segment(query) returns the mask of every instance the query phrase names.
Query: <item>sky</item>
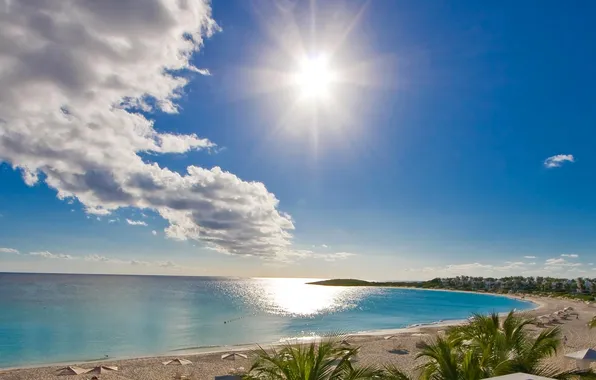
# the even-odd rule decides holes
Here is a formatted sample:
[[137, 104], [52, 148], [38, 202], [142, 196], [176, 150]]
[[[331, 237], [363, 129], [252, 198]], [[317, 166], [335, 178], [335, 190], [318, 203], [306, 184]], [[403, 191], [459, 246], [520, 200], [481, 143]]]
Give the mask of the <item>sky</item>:
[[154, 0], [83, 2], [73, 0], [20, 2], [5, 0], [0, 1], [0, 271], [332, 278], [345, 277], [385, 280], [415, 280], [458, 275], [498, 276], [536, 275], [596, 277], [596, 214], [595, 88], [596, 30], [591, 26], [596, 3], [577, 0], [572, 8], [555, 1], [362, 1], [220, 0], [215, 2]]

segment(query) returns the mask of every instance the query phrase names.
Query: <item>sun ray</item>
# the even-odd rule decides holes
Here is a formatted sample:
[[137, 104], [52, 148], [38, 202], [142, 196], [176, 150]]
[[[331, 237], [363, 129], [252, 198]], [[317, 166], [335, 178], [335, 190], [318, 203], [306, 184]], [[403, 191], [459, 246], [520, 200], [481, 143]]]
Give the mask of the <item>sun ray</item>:
[[[262, 7], [256, 10], [262, 26], [273, 43], [260, 48], [259, 58], [254, 67], [243, 70], [250, 79], [237, 80], [236, 84], [247, 83], [245, 95], [262, 98], [268, 109], [264, 111], [271, 116], [272, 122], [257, 149], [265, 149], [264, 145], [282, 141], [287, 144], [307, 142], [313, 148], [309, 158], [318, 158], [317, 151], [332, 144], [348, 150], [359, 141], [366, 128], [361, 122], [362, 106], [370, 104], [372, 99], [360, 98], [368, 87], [386, 87], [388, 80], [387, 75], [396, 75], [395, 60], [383, 62], [384, 58], [379, 59], [367, 52], [367, 44], [357, 42], [364, 37], [356, 32], [370, 2], [365, 2], [352, 12], [344, 9], [327, 8], [326, 3], [310, 0], [307, 9], [300, 9], [296, 2], [282, 2], [285, 7]], [[380, 77], [379, 72], [389, 73]]]

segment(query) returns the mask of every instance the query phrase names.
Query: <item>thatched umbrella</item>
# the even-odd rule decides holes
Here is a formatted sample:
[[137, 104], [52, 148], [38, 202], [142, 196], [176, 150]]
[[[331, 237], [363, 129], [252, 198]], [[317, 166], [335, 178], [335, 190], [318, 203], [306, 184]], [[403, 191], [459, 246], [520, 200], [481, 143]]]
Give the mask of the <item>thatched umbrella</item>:
[[247, 355], [241, 353], [235, 352], [231, 352], [229, 353], [223, 354], [221, 357], [222, 360], [236, 360], [236, 357], [246, 359], [248, 358]]
[[73, 366], [68, 366], [59, 370], [58, 376], [59, 375], [77, 375], [82, 374], [87, 372], [87, 370], [79, 367]]
[[103, 365], [95, 367], [92, 369], [87, 371], [86, 373], [101, 374], [109, 373], [111, 372], [118, 371], [118, 367], [116, 366], [106, 366]]
[[177, 358], [175, 359], [163, 362], [162, 364], [165, 365], [189, 365], [193, 364], [190, 360]]

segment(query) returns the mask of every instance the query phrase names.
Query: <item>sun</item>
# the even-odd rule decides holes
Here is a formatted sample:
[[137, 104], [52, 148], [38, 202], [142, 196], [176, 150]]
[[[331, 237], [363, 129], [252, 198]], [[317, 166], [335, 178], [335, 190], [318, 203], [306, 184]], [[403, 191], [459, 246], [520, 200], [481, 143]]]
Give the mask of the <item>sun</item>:
[[330, 66], [327, 58], [323, 55], [312, 58], [305, 58], [301, 63], [298, 71], [294, 76], [295, 85], [299, 88], [301, 95], [307, 98], [314, 99], [318, 99], [323, 98], [329, 95], [331, 85], [337, 79], [337, 75]]

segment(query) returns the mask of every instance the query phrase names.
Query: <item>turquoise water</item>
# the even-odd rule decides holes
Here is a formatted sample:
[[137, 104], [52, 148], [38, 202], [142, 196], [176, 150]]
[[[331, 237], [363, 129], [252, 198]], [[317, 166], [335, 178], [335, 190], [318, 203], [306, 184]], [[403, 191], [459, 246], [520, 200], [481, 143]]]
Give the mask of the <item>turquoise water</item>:
[[56, 362], [89, 360], [105, 357], [127, 357], [169, 353], [173, 351], [208, 346], [275, 342], [289, 338], [317, 336], [328, 334], [400, 328], [413, 324], [465, 318], [473, 312], [507, 311], [534, 307], [532, 303], [488, 295], [388, 288], [349, 288], [306, 285], [307, 279], [244, 279], [192, 277], [16, 274], [0, 274], [0, 367], [5, 367]]

